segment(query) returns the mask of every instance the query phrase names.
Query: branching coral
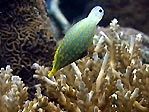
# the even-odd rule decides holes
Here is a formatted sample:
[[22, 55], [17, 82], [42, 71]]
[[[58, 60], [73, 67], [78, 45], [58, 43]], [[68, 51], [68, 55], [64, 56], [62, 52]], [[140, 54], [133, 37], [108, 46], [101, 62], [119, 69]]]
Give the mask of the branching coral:
[[27, 100], [24, 105], [23, 107], [25, 107], [21, 110], [18, 111], [21, 112], [31, 112], [29, 111], [36, 112], [52, 112], [50, 111], [55, 112], [59, 112], [60, 110], [59, 106], [55, 106], [53, 103], [49, 102], [48, 101], [48, 97], [44, 96], [41, 94], [41, 90], [40, 85], [37, 85], [36, 87], [37, 89], [36, 98], [32, 99], [34, 100], [32, 101]]
[[58, 103], [61, 109], [68, 111], [72, 111], [77, 112], [81, 111], [82, 112], [93, 112], [98, 111], [107, 112], [111, 111], [113, 112], [118, 111], [123, 112], [128, 111], [132, 112], [141, 111], [147, 112], [149, 109], [148, 105], [149, 103], [148, 96], [149, 88], [147, 87], [148, 83], [149, 73], [149, 65], [142, 63], [141, 48], [141, 44], [142, 36], [139, 34], [133, 37], [124, 37], [124, 32], [121, 31], [120, 26], [116, 23], [118, 22], [115, 18], [111, 23], [109, 29], [106, 31], [98, 31], [98, 32], [94, 39], [94, 49], [89, 52], [93, 53], [91, 57], [87, 56], [80, 60], [62, 69], [57, 73], [55, 78], [49, 79], [46, 78], [47, 73], [48, 69], [43, 67], [38, 66], [36, 72], [34, 76], [42, 81], [41, 83], [46, 89], [46, 93], [50, 100], [55, 102], [55, 107]]
[[[5, 112], [12, 112], [12, 105], [15, 105], [15, 111], [22, 112], [38, 112], [36, 111], [43, 112], [94, 112], [149, 112], [149, 86], [148, 88], [149, 80], [149, 65], [142, 62], [142, 50], [141, 43], [143, 36], [139, 34], [134, 36], [129, 37], [129, 35], [126, 36], [122, 31], [116, 20], [111, 22], [110, 27], [106, 30], [102, 30], [99, 28], [93, 40], [93, 45], [89, 51], [89, 55], [63, 68], [56, 73], [55, 76], [50, 79], [47, 76], [49, 68], [42, 66], [36, 63], [31, 67], [36, 70], [33, 78], [37, 78], [41, 84], [35, 85], [36, 89], [35, 97], [31, 100], [27, 99], [27, 89], [17, 76], [12, 76], [10, 67], [8, 65], [6, 70], [1, 69], [0, 82], [0, 95], [0, 104], [2, 105], [1, 109]], [[10, 102], [15, 100], [17, 101], [13, 104]], [[19, 81], [14, 81], [13, 79], [17, 79]], [[8, 98], [11, 99], [13, 100], [8, 100]]]
[[22, 108], [21, 106], [23, 105], [25, 100], [28, 98], [28, 94], [27, 89], [28, 89], [23, 82], [23, 81], [20, 80], [22, 79], [18, 77], [20, 76], [12, 76], [11, 71], [12, 73], [12, 70], [9, 65], [8, 67], [7, 65], [6, 70], [3, 68], [1, 68], [0, 73], [0, 108], [2, 112], [11, 112], [13, 109], [13, 112], [17, 112], [18, 110], [18, 109]]

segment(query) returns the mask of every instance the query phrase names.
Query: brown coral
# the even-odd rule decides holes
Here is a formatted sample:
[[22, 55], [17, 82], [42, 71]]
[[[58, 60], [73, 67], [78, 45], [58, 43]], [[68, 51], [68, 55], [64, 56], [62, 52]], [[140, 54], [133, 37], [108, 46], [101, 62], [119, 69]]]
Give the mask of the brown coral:
[[0, 41], [1, 49], [0, 54], [1, 52], [0, 62], [0, 66], [3, 67], [10, 64], [15, 74], [20, 74], [22, 78], [23, 77], [28, 77], [31, 72], [31, 65], [35, 62], [37, 62], [43, 65], [50, 66], [51, 66], [56, 45], [56, 41], [55, 41], [53, 33], [49, 26], [50, 22], [47, 17], [45, 9], [45, 2], [40, 0], [16, 0], [6, 1], [4, 0], [0, 2], [1, 9], [0, 7], [0, 19], [1, 17], [0, 26]]
[[1, 107], [0, 105], [1, 112], [12, 112], [13, 109], [13, 112], [17, 112], [18, 110], [24, 108], [21, 106], [23, 106], [25, 99], [26, 101], [28, 97], [28, 93], [27, 91], [28, 87], [25, 87], [25, 85], [19, 76], [12, 76], [12, 70], [9, 65], [8, 67], [7, 65], [6, 69], [2, 68], [1, 67], [0, 74], [0, 103]]
[[[47, 76], [49, 69], [49, 67], [40, 66], [38, 63], [33, 64], [32, 68], [36, 69], [34, 76], [36, 78], [40, 81], [41, 84], [35, 85], [36, 89], [35, 97], [32, 99], [27, 99], [28, 95], [27, 90], [20, 78], [11, 74], [12, 70], [9, 65], [6, 67], [6, 71], [3, 67], [0, 72], [0, 102], [1, 106], [0, 109], [5, 112], [11, 112], [13, 106], [15, 112], [31, 112], [29, 111], [38, 112], [36, 111], [43, 112], [99, 112], [149, 112], [149, 93], [148, 95], [149, 89], [148, 85], [149, 83], [149, 64], [142, 63], [142, 53], [141, 45], [142, 35], [139, 34], [131, 37], [126, 36], [127, 40], [123, 37], [125, 32], [121, 33], [121, 29], [116, 20], [111, 22], [110, 26], [107, 31], [99, 31], [98, 29], [98, 34], [94, 38], [93, 45], [93, 49], [90, 50], [90, 55], [87, 56], [63, 68], [56, 73], [55, 76], [50, 79]], [[12, 103], [15, 99], [15, 103]]]
[[59, 105], [61, 109], [65, 111], [80, 112], [94, 112], [98, 111], [107, 112], [111, 111], [113, 112], [117, 111], [118, 112], [138, 112], [142, 111], [146, 112], [149, 111], [149, 101], [148, 99], [149, 95], [147, 94], [149, 91], [148, 85], [149, 71], [149, 65], [142, 63], [141, 48], [141, 41], [142, 36], [139, 34], [134, 37], [126, 37], [128, 40], [124, 40], [123, 36], [124, 31], [122, 34], [120, 27], [117, 23], [116, 19], [111, 22], [110, 27], [106, 32], [102, 31], [97, 31], [99, 32], [98, 36], [95, 36], [94, 41], [94, 50], [91, 58], [88, 56], [68, 66], [62, 69], [56, 73], [55, 78], [49, 79], [47, 77], [48, 68], [44, 68], [43, 66], [39, 66], [35, 64], [37, 68], [35, 78], [41, 79], [41, 84], [46, 90], [45, 94], [48, 96], [50, 101], [52, 101], [55, 106]]

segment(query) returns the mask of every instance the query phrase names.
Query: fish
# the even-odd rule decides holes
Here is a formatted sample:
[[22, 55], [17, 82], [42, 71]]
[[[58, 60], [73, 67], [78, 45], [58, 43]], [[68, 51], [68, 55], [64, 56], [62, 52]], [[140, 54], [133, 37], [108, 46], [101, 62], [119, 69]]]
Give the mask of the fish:
[[52, 70], [48, 72], [48, 77], [51, 78], [57, 71], [66, 66], [79, 59], [83, 58], [87, 52], [93, 41], [93, 36], [95, 35], [97, 27], [97, 25], [101, 20], [103, 18], [104, 12], [103, 8], [99, 6], [95, 6], [90, 12], [87, 17], [81, 20], [75, 24], [68, 30], [63, 39], [60, 43], [56, 50], [54, 57], [53, 65]]

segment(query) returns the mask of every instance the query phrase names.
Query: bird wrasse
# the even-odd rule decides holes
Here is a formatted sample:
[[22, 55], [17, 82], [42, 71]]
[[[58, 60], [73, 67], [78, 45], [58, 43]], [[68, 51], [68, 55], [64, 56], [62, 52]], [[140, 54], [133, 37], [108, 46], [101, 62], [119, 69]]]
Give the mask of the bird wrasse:
[[87, 49], [91, 46], [93, 39], [94, 34], [95, 36], [96, 31], [96, 27], [99, 22], [102, 18], [104, 14], [104, 10], [99, 6], [95, 6], [91, 11], [88, 16], [71, 27], [66, 34], [63, 39], [60, 43], [55, 53], [53, 64], [53, 67], [51, 71], [49, 71], [48, 76], [51, 77], [60, 69], [63, 67], [64, 67], [81, 58], [83, 58], [84, 54], [85, 53], [89, 50]]

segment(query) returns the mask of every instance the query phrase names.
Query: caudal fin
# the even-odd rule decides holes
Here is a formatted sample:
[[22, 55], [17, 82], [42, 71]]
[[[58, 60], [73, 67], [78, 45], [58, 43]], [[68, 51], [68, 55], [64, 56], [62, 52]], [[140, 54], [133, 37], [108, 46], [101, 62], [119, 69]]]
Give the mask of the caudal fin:
[[52, 69], [52, 70], [48, 72], [48, 76], [50, 79], [53, 75], [54, 77], [54, 73], [55, 74], [57, 70], [53, 68]]

